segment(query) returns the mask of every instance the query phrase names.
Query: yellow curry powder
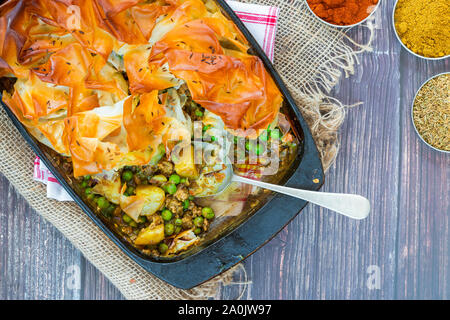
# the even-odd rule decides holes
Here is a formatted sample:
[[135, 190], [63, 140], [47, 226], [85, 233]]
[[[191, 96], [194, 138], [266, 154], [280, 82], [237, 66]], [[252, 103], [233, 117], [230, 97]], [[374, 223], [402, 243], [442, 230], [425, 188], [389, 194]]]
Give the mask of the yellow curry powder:
[[395, 27], [402, 42], [412, 51], [424, 57], [436, 58], [445, 56], [450, 54], [450, 0], [435, 0], [431, 1], [423, 0], [399, 0], [397, 6], [394, 17], [395, 21]]

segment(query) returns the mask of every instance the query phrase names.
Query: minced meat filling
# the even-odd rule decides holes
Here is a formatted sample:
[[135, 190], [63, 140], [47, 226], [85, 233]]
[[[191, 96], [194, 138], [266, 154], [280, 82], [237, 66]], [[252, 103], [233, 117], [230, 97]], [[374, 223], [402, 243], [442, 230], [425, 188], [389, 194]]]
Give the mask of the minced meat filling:
[[175, 199], [182, 202], [188, 199], [189, 198], [189, 194], [188, 190], [186, 186], [180, 186], [179, 188], [178, 186], [176, 193], [175, 191], [174, 197]]
[[[86, 176], [75, 179], [78, 183], [87, 201], [94, 206], [95, 211], [107, 219], [121, 236], [144, 253], [154, 255], [171, 255], [187, 249], [187, 244], [191, 245], [197, 237], [208, 231], [211, 223], [215, 216], [212, 208], [199, 206], [195, 201], [194, 196], [199, 188], [197, 181], [177, 174], [174, 163], [164, 157], [164, 151], [156, 163], [142, 166], [126, 166], [117, 171], [121, 202], [104, 192], [98, 192], [96, 185], [101, 183], [101, 179], [96, 176]], [[292, 135], [288, 132], [282, 139], [278, 128], [267, 130], [268, 139], [264, 142], [270, 149], [270, 143], [275, 140], [281, 141], [280, 150], [281, 166], [285, 166], [290, 153], [295, 149], [295, 144], [292, 140]], [[135, 199], [129, 197], [135, 197], [144, 201], [143, 210], [134, 216], [121, 204], [128, 199]], [[58, 160], [61, 166], [68, 175], [73, 177], [72, 163], [69, 157], [62, 161]], [[249, 144], [245, 149], [246, 157], [253, 153], [258, 154], [258, 145]], [[202, 112], [197, 106], [197, 118]], [[195, 116], [195, 111], [190, 112]], [[235, 149], [237, 143], [235, 138]], [[145, 204], [148, 199], [149, 203]]]
[[[119, 170], [121, 189], [124, 193], [120, 197], [140, 197], [142, 192], [150, 192], [146, 196], [152, 200], [155, 195], [163, 196], [164, 200], [154, 213], [145, 214], [144, 208], [136, 220], [122, 210], [121, 205], [113, 202], [110, 196], [96, 192], [95, 186], [100, 182], [97, 177], [85, 176], [77, 180], [89, 203], [93, 204], [97, 212], [110, 221], [114, 227], [125, 239], [133, 244], [145, 253], [163, 255], [173, 247], [178, 235], [191, 231], [196, 236], [208, 230], [209, 223], [206, 221], [214, 219], [211, 208], [206, 208], [205, 213], [202, 213], [205, 208], [198, 205], [194, 202], [194, 197], [190, 195], [189, 190], [190, 183], [188, 178], [184, 178], [176, 174], [173, 162], [163, 159], [153, 166], [126, 166]], [[68, 174], [72, 174], [71, 163], [69, 159], [62, 164]]]
[[162, 160], [158, 163], [157, 167], [160, 173], [168, 177], [172, 174], [174, 173], [174, 166], [171, 162]]
[[165, 202], [165, 207], [171, 211], [171, 212], [177, 216], [181, 215], [183, 213], [183, 209], [182, 202], [179, 201], [172, 196], [167, 196]]

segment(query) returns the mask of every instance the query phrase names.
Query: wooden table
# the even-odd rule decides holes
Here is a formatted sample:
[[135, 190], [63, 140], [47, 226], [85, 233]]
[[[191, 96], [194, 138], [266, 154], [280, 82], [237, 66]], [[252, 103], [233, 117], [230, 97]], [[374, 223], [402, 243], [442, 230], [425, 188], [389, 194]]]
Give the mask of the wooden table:
[[[244, 293], [245, 299], [450, 299], [450, 211], [449, 206], [450, 156], [433, 150], [423, 144], [415, 134], [410, 118], [410, 107], [415, 92], [423, 82], [432, 75], [450, 70], [450, 61], [429, 62], [416, 58], [402, 49], [395, 39], [390, 21], [393, 4], [385, 0], [377, 16], [378, 26], [373, 52], [362, 56], [354, 76], [342, 80], [332, 94], [347, 104], [363, 101], [365, 106], [349, 109], [341, 133], [341, 148], [335, 164], [328, 173], [324, 191], [358, 193], [369, 197], [373, 208], [370, 217], [363, 221], [352, 221], [323, 209], [310, 205], [272, 241], [244, 262], [251, 283]], [[4, 177], [0, 178], [0, 299], [124, 299], [118, 290], [99, 272], [53, 227], [34, 212]], [[243, 288], [236, 285], [222, 288], [217, 294], [218, 298], [235, 299]], [[78, 290], [69, 284], [74, 271], [80, 271], [81, 286]], [[362, 42], [367, 33], [359, 29], [351, 31], [354, 37]]]

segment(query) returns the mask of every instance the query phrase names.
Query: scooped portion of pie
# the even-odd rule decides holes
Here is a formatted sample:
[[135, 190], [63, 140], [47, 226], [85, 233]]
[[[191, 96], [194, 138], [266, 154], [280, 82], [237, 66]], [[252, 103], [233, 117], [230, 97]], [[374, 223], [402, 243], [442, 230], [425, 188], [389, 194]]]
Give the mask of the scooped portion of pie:
[[[292, 147], [293, 138], [288, 125], [280, 126], [282, 95], [259, 58], [248, 53], [249, 45], [234, 23], [224, 16], [213, 0], [9, 0], [0, 6], [0, 76], [15, 79], [13, 89], [3, 91], [3, 100], [36, 139], [63, 157], [69, 172], [79, 183], [87, 200], [94, 204], [100, 213], [113, 220], [120, 233], [145, 253], [169, 255], [183, 251], [195, 244], [214, 218], [214, 210], [195, 204], [193, 194], [205, 186], [210, 187], [221, 183], [223, 165], [215, 155], [208, 160], [195, 161], [195, 145], [216, 155], [233, 149], [233, 144], [222, 143], [228, 136], [254, 139], [265, 134], [268, 150], [272, 140], [280, 141], [282, 149]], [[254, 153], [262, 154], [260, 145], [250, 146], [246, 148], [244, 157]], [[201, 121], [199, 144], [195, 140], [195, 121]]]

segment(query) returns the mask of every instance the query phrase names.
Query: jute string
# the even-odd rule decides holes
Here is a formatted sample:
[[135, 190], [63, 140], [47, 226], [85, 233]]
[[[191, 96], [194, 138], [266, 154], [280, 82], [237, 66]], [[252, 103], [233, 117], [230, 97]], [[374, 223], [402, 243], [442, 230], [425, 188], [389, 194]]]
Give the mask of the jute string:
[[[324, 168], [328, 169], [333, 162], [339, 149], [338, 130], [345, 117], [345, 107], [338, 101], [327, 96], [343, 75], [347, 76], [353, 73], [358, 54], [369, 50], [374, 28], [372, 20], [363, 25], [368, 29], [368, 41], [364, 45], [356, 43], [344, 32], [324, 25], [314, 18], [302, 0], [243, 0], [249, 2], [280, 7], [275, 53], [275, 66], [287, 85], [310, 127], [320, 152]], [[7, 177], [17, 190], [30, 204], [34, 209], [59, 230], [83, 253], [85, 257], [107, 277], [121, 292], [127, 299], [204, 299], [216, 296], [220, 285], [227, 285], [233, 283], [233, 274], [239, 269], [244, 285], [249, 283], [242, 264], [191, 290], [180, 290], [169, 285], [148, 273], [122, 253], [81, 210], [76, 204], [69, 202], [59, 202], [47, 199], [45, 186], [33, 181], [33, 162], [35, 155], [15, 128], [2, 108], [0, 108], [0, 172]]]

